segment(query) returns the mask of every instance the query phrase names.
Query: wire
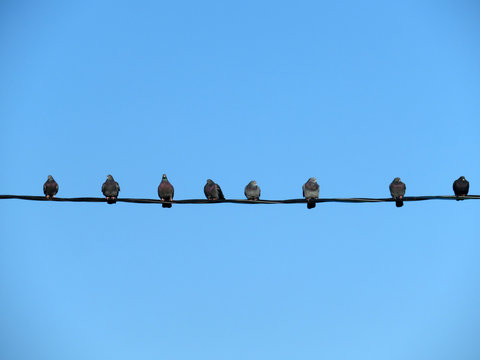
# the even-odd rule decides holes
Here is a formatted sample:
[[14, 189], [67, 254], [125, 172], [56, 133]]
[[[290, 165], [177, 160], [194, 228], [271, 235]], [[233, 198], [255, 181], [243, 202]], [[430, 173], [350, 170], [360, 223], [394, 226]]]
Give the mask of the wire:
[[[192, 199], [165, 201], [157, 199], [129, 198], [117, 198], [117, 202], [135, 203], [144, 204], [209, 204], [224, 203], [247, 204], [285, 204], [308, 203], [306, 199], [268, 200], [261, 200], [255, 201], [243, 199], [210, 200], [204, 199]], [[106, 198], [90, 197], [85, 197], [65, 198], [55, 197], [52, 199], [48, 199], [44, 196], [16, 195], [0, 195], [0, 199], [15, 199], [39, 201], [68, 202], [106, 202]], [[310, 200], [310, 202], [321, 203], [335, 202], [342, 203], [367, 203], [394, 202], [394, 198], [320, 198]], [[413, 201], [440, 200], [480, 200], [480, 195], [468, 195], [459, 197], [453, 196], [409, 196], [402, 199], [404, 202]]]

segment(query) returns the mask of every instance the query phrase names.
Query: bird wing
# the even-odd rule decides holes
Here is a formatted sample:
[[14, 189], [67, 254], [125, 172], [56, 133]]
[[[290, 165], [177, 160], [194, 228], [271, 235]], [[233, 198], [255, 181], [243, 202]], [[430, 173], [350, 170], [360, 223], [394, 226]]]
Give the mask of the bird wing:
[[224, 194], [223, 193], [219, 185], [217, 183], [216, 186], [218, 193], [219, 199], [224, 200], [225, 200]]

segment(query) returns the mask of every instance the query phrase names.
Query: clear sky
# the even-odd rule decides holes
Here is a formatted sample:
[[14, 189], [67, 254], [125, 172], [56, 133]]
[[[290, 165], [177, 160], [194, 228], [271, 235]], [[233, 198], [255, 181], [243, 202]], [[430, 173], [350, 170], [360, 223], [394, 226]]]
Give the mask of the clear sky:
[[[453, 181], [463, 174], [470, 182], [471, 194], [480, 194], [480, 6], [474, 1], [241, 1], [2, 1], [0, 5], [0, 194], [40, 195], [48, 173], [60, 184], [59, 197], [101, 196], [101, 185], [109, 173], [121, 184], [120, 197], [155, 198], [163, 172], [175, 187], [175, 199], [202, 198], [207, 177], [219, 183], [228, 198], [243, 198], [244, 185], [255, 178], [265, 199], [300, 198], [302, 184], [310, 177], [317, 176], [322, 197], [386, 197], [391, 180], [398, 175], [407, 184], [407, 195], [451, 195]], [[0, 199], [0, 358], [11, 360], [153, 360], [336, 359], [375, 360], [478, 360], [480, 356], [480, 231], [478, 225], [480, 200], [408, 202], [400, 210], [392, 204], [320, 204], [311, 211], [304, 205], [177, 205], [165, 210], [160, 205], [40, 202]]]

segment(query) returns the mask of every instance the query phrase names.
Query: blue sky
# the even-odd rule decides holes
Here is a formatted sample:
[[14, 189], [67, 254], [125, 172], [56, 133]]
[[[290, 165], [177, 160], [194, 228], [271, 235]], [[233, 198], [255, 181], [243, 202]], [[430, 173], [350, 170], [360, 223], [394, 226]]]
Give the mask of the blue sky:
[[[471, 194], [480, 194], [479, 136], [480, 100], [480, 8], [474, 1], [256, 2], [214, 2], [99, 1], [4, 1], [0, 6], [0, 193], [40, 195], [48, 173], [60, 184], [59, 196], [101, 196], [101, 185], [110, 172], [121, 185], [120, 197], [154, 197], [163, 172], [170, 177], [177, 199], [201, 198], [207, 177], [219, 183], [228, 198], [242, 198], [244, 186], [255, 178], [265, 199], [300, 198], [302, 184], [311, 176], [317, 177], [322, 197], [385, 197], [391, 180], [398, 175], [407, 184], [407, 195], [450, 195], [453, 180], [464, 174], [470, 182]], [[320, 204], [312, 211], [304, 205], [175, 205], [169, 210], [157, 205], [85, 203], [52, 203], [2, 199], [0, 237], [0, 358], [13, 360], [140, 359], [198, 360], [253, 359], [479, 359], [480, 316], [479, 201], [432, 201], [409, 203], [399, 210], [392, 204]]]

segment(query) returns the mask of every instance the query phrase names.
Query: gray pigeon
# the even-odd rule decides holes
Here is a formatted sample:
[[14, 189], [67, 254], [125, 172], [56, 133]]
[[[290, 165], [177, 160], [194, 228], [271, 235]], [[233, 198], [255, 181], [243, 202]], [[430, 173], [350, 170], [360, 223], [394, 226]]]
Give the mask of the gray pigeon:
[[[455, 195], [455, 196], [459, 197], [468, 195], [469, 187], [469, 182], [464, 178], [466, 177], [462, 176], [453, 182], [453, 188]], [[462, 199], [458, 199], [456, 200], [460, 200]]]
[[120, 186], [119, 185], [114, 179], [112, 175], [107, 175], [107, 180], [103, 183], [102, 188], [102, 192], [103, 194], [106, 198], [108, 204], [115, 204], [117, 200], [118, 194], [120, 190]]
[[43, 187], [44, 195], [45, 193], [47, 199], [51, 199], [57, 194], [58, 190], [58, 185], [51, 175], [48, 175], [48, 178], [46, 182], [44, 183]]
[[[163, 173], [161, 182], [158, 187], [158, 195], [162, 201], [169, 201], [173, 200], [174, 192], [174, 188], [170, 182], [169, 182], [165, 173], [164, 175]], [[162, 207], [167, 208], [171, 208], [173, 204], [169, 203], [164, 203], [163, 202]]]
[[389, 187], [392, 198], [395, 199], [397, 208], [398, 207], [402, 207], [403, 205], [403, 200], [402, 200], [405, 194], [406, 189], [406, 185], [403, 183], [399, 177], [396, 177], [392, 182]]
[[259, 186], [258, 187], [257, 182], [252, 180], [247, 185], [244, 192], [247, 199], [250, 200], [254, 200], [258, 201], [261, 193]]
[[319, 197], [319, 185], [317, 182], [316, 178], [313, 177], [308, 179], [308, 180], [302, 187], [303, 192], [303, 196], [307, 199], [307, 208], [310, 209], [315, 208], [316, 204], [315, 201], [311, 200], [316, 199]]
[[219, 185], [214, 182], [210, 179], [207, 179], [207, 183], [204, 187], [204, 193], [208, 200], [225, 200], [225, 198], [221, 189]]

